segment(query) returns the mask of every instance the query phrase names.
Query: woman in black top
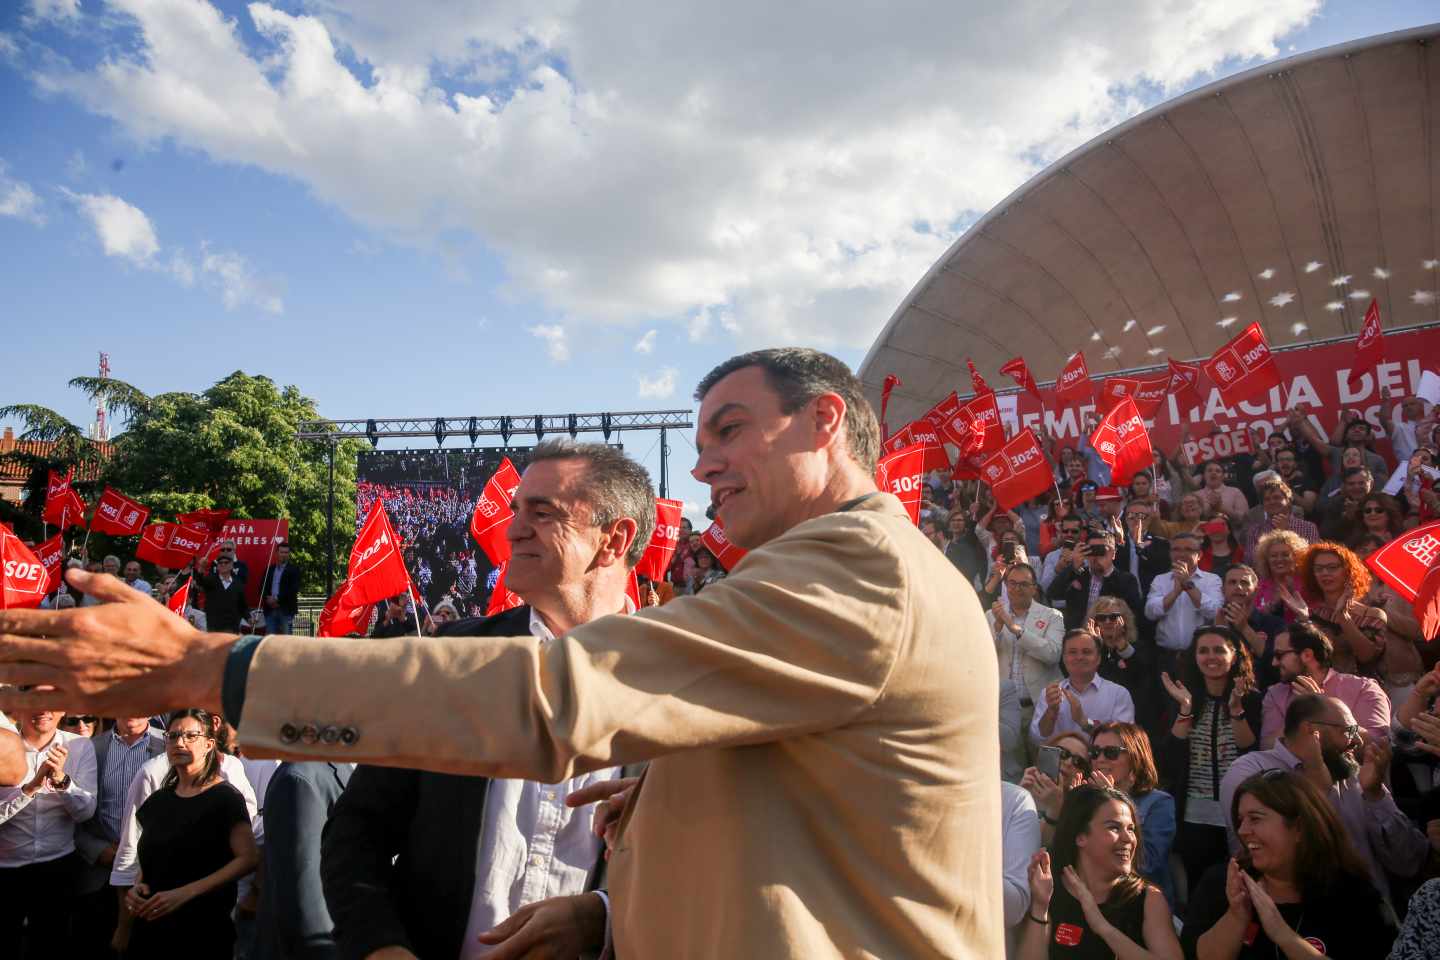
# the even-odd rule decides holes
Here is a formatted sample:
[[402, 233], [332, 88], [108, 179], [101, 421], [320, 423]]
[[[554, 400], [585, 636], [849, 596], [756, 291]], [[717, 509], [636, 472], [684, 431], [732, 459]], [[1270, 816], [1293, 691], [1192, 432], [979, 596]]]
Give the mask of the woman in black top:
[[1132, 801], [1118, 790], [1084, 785], [1068, 793], [1050, 850], [1040, 850], [1031, 861], [1029, 878], [1032, 900], [1029, 914], [1021, 924], [1018, 960], [1097, 960], [1153, 958], [1157, 960], [1180, 960], [1181, 952], [1164, 894], [1140, 877], [1135, 867], [1141, 846], [1139, 820]]
[[1372, 882], [1366, 864], [1356, 852], [1327, 797], [1302, 776], [1290, 771], [1272, 770], [1248, 779], [1237, 788], [1230, 813], [1241, 845], [1241, 859], [1211, 870], [1191, 897], [1183, 935], [1187, 956], [1208, 960], [1302, 960], [1319, 957], [1356, 958], [1385, 957], [1397, 936], [1395, 921]]
[[166, 957], [229, 959], [233, 953], [234, 931], [231, 917], [238, 879], [253, 871], [259, 861], [248, 813], [241, 795], [220, 777], [218, 750], [209, 713], [201, 710], [183, 710], [172, 717], [165, 737], [171, 770], [162, 786], [141, 805], [136, 814], [142, 830], [138, 845], [139, 873], [126, 899], [126, 908], [135, 918], [126, 958]]

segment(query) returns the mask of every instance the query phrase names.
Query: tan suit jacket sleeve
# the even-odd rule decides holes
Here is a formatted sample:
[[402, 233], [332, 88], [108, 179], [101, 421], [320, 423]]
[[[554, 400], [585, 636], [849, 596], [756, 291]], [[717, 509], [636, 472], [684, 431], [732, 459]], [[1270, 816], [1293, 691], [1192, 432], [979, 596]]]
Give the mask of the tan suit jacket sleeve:
[[[910, 592], [905, 566], [892, 549], [883, 549], [881, 523], [857, 510], [812, 519], [749, 554], [731, 575], [698, 594], [632, 615], [603, 617], [545, 645], [530, 637], [351, 640], [270, 636], [259, 645], [250, 668], [240, 736], [248, 756], [339, 760], [554, 782], [597, 768], [646, 760], [679, 750], [760, 743], [839, 726], [854, 719], [878, 700], [902, 645], [909, 642]], [[328, 734], [349, 727], [356, 733], [353, 744], [327, 743]], [[285, 743], [281, 732], [286, 725], [306, 732], [301, 742]]]

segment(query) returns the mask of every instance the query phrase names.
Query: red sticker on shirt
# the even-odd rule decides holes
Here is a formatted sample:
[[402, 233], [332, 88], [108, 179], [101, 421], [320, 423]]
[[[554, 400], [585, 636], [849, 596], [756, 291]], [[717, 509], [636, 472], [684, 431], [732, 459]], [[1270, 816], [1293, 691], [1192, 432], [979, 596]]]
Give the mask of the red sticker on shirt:
[[1304, 937], [1303, 940], [1322, 955], [1328, 955], [1328, 952], [1323, 941], [1314, 937]]
[[1063, 946], [1077, 946], [1081, 941], [1083, 930], [1078, 926], [1066, 923], [1059, 923], [1055, 929], [1055, 942]]
[[1045, 626], [1045, 620], [1036, 620], [1036, 630], [1043, 630]]

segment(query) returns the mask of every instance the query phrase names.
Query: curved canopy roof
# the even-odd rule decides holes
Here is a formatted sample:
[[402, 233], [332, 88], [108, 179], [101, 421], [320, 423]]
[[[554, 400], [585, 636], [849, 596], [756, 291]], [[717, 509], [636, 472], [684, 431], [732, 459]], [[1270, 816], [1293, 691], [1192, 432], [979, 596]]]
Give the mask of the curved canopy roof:
[[1258, 320], [1273, 347], [1357, 333], [1371, 296], [1377, 297], [1387, 329], [1440, 320], [1440, 227], [1434, 214], [1440, 167], [1440, 24], [1341, 45], [1265, 65], [1186, 94], [1122, 124], [1059, 160], [996, 206], [959, 238], [899, 305], [858, 371], [878, 412], [880, 387], [889, 372], [904, 381], [891, 397], [889, 423], [903, 425], [954, 389], [969, 393], [968, 356], [997, 390], [1014, 384], [997, 369], [1012, 356], [1023, 355], [1037, 380], [1052, 381], [1070, 355], [1083, 349], [1093, 376], [1207, 356], [1244, 326]]

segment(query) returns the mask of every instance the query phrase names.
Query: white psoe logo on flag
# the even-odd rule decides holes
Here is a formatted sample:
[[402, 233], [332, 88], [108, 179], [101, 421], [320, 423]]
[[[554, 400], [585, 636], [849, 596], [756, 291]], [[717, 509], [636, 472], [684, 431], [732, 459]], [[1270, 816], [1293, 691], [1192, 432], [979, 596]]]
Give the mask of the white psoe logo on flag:
[[1430, 533], [1402, 545], [1404, 550], [1427, 568], [1432, 565], [1440, 554], [1440, 539]]

